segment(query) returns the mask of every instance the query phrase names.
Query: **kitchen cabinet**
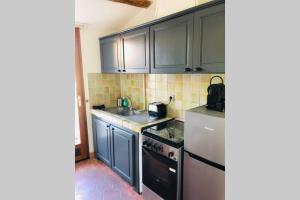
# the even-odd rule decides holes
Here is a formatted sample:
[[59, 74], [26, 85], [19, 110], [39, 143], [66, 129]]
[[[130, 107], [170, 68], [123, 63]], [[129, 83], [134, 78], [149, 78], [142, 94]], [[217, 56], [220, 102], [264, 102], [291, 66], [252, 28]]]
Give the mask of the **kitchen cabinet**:
[[120, 40], [119, 36], [114, 36], [110, 37], [102, 39], [99, 40], [100, 46], [100, 51], [101, 67], [101, 71], [104, 73], [110, 73], [121, 72], [120, 50]]
[[149, 73], [149, 29], [148, 27], [146, 28], [140, 29], [123, 34], [121, 34], [121, 48], [122, 72], [133, 73]]
[[138, 136], [133, 132], [121, 129], [111, 124], [104, 121], [96, 116], [92, 115], [93, 123], [93, 132], [94, 150], [96, 158], [101, 160], [110, 167], [118, 174], [122, 177], [130, 184], [135, 185], [137, 192], [139, 187], [138, 184], [139, 181], [138, 176], [138, 151]]
[[133, 184], [134, 176], [133, 178], [134, 169], [133, 171], [134, 164], [133, 160], [134, 156], [134, 136], [132, 133], [128, 132], [125, 131], [116, 127], [112, 126], [111, 129], [111, 138], [112, 160], [112, 167], [116, 172], [130, 183]]
[[109, 127], [111, 126], [107, 123], [96, 118], [93, 118], [93, 127], [94, 135], [93, 133], [94, 139], [94, 148], [95, 156], [100, 159], [104, 162], [109, 166], [111, 166], [111, 149], [110, 144], [111, 146], [110, 139], [110, 132]]
[[225, 8], [224, 3], [220, 5], [216, 6], [202, 10], [196, 12], [194, 18], [195, 22], [194, 29], [194, 34], [193, 65], [196, 70], [203, 73], [225, 73]]
[[166, 73], [225, 73], [225, 2], [221, 0], [219, 1], [214, 1], [173, 14], [141, 25], [130, 30], [126, 30], [120, 33], [100, 38], [100, 45], [102, 73], [157, 73], [161, 74]]
[[193, 13], [179, 17], [157, 24], [150, 27], [150, 31], [151, 39], [150, 37], [151, 59], [151, 73], [184, 73], [185, 71], [189, 71], [192, 67], [192, 55], [193, 33]]

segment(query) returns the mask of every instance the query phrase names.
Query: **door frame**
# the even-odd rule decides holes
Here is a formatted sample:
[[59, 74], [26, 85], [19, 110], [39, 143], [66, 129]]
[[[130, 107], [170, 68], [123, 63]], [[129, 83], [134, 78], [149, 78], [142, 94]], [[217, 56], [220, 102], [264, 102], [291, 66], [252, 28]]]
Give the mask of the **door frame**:
[[75, 161], [78, 161], [89, 158], [88, 134], [87, 124], [86, 113], [85, 99], [84, 86], [83, 72], [82, 61], [81, 47], [80, 40], [80, 28], [76, 27], [75, 28], [75, 73], [76, 89], [77, 99], [78, 105], [75, 105], [78, 107], [78, 111], [80, 127], [80, 135], [81, 143], [77, 145], [75, 145], [75, 153], [78, 148], [81, 153], [81, 155], [77, 156], [75, 156]]

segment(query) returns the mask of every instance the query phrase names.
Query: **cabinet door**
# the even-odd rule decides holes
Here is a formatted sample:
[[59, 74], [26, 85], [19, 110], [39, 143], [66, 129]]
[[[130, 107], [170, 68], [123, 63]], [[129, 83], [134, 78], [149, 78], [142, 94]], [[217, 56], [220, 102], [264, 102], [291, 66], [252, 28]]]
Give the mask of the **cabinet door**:
[[115, 127], [111, 127], [111, 131], [112, 139], [111, 138], [112, 146], [112, 167], [115, 171], [132, 185], [133, 185], [134, 176], [133, 175], [134, 171], [133, 167], [134, 167], [133, 163], [134, 153], [134, 147], [133, 145], [134, 141], [133, 140], [134, 136], [133, 134], [120, 129]]
[[117, 36], [113, 37], [111, 37], [103, 39], [100, 39], [100, 46], [101, 66], [101, 71], [105, 73], [113, 73], [120, 72], [120, 65], [121, 65], [119, 57], [120, 57], [120, 38]]
[[110, 139], [109, 124], [106, 123], [96, 118], [94, 118], [94, 129], [93, 127], [94, 133], [94, 150], [96, 157], [100, 159], [106, 163], [107, 165], [111, 166], [110, 146]]
[[189, 14], [187, 15], [163, 22], [153, 26], [151, 26], [150, 31], [151, 65], [151, 73], [182, 73], [191, 68], [192, 68], [192, 54], [193, 20], [193, 14]]
[[149, 73], [149, 28], [143, 28], [145, 29], [141, 29], [124, 34], [121, 35], [121, 39], [122, 55], [121, 53], [123, 67], [122, 71], [124, 72], [135, 73]]
[[194, 37], [194, 48], [193, 63], [196, 70], [197, 68], [199, 72], [208, 73], [225, 73], [225, 9], [224, 4], [220, 5], [196, 12], [194, 22], [195, 20]]

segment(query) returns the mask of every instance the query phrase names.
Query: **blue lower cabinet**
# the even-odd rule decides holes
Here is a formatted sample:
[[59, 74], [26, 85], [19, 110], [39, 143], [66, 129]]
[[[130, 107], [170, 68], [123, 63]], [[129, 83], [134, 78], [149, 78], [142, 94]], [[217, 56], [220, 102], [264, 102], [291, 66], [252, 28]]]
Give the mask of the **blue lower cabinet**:
[[110, 137], [110, 128], [109, 130], [110, 125], [107, 123], [99, 119], [94, 117], [93, 120], [93, 129], [94, 135], [93, 133], [94, 144], [94, 148], [95, 156], [99, 159], [106, 163], [109, 166], [111, 166], [111, 149], [110, 144], [111, 146]]
[[131, 133], [118, 128], [113, 126], [110, 127], [111, 133], [111, 152], [112, 162], [111, 162], [113, 170], [115, 171], [121, 176], [128, 182], [133, 186], [134, 180], [134, 133]]
[[138, 177], [138, 152], [134, 152], [138, 149], [138, 141], [138, 136], [133, 132], [123, 130], [110, 124], [105, 122], [99, 118], [93, 115], [92, 117], [93, 121], [93, 130], [94, 150], [96, 158], [101, 160], [110, 167], [125, 180], [132, 185], [136, 185], [136, 189], [138, 192], [138, 184], [138, 180], [136, 180]]

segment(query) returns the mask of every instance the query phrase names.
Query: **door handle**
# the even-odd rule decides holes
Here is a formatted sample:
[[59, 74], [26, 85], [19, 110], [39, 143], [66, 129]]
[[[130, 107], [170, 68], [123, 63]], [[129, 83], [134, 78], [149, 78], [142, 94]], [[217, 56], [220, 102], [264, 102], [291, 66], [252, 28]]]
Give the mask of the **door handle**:
[[79, 107], [83, 106], [82, 105], [82, 101], [81, 96], [77, 96], [78, 106]]
[[205, 126], [204, 125], [204, 129], [208, 130], [209, 131], [214, 131], [215, 129]]
[[209, 160], [200, 156], [199, 156], [187, 151], [183, 151], [186, 152], [189, 156], [190, 157], [196, 160], [204, 163], [211, 166], [223, 171], [225, 171], [225, 166], [222, 165]]

